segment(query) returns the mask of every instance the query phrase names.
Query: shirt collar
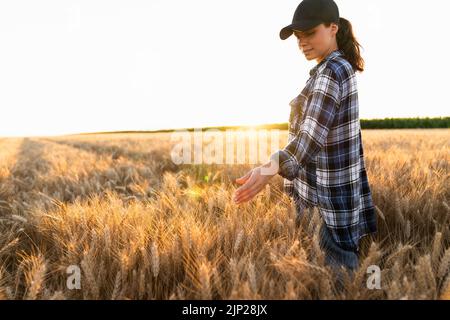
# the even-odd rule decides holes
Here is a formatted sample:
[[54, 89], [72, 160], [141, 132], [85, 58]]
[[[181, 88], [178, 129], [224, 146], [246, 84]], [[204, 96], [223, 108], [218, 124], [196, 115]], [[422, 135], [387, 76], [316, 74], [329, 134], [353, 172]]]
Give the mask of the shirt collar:
[[313, 68], [309, 71], [310, 76], [312, 76], [317, 72], [319, 68], [325, 64], [325, 62], [333, 59], [336, 57], [343, 55], [343, 51], [338, 49], [336, 49], [330, 53], [319, 63]]

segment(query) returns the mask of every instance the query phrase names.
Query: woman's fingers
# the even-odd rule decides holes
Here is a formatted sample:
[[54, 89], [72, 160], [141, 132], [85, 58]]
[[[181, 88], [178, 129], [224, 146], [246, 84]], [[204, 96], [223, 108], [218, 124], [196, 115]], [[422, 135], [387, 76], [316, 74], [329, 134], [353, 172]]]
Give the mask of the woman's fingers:
[[263, 183], [259, 182], [261, 181], [256, 181], [249, 189], [242, 191], [235, 196], [235, 201], [238, 202], [242, 202], [242, 200], [246, 201], [252, 198], [254, 195], [261, 191], [263, 187]]
[[250, 179], [245, 183], [245, 184], [236, 190], [234, 196], [234, 200], [237, 202], [252, 186], [254, 184], [254, 180]]
[[248, 175], [250, 173], [250, 177], [247, 177], [247, 180], [244, 185], [243, 185], [236, 190], [234, 194], [233, 199], [236, 203], [241, 203], [249, 200], [253, 198], [256, 194], [260, 192], [267, 183], [271, 176], [265, 176], [261, 174], [260, 170], [257, 168], [250, 172], [244, 177], [237, 179], [237, 182]]
[[251, 176], [252, 170], [248, 172], [244, 175], [245, 176], [236, 179], [235, 181], [240, 184], [241, 184], [245, 183], [250, 176]]
[[250, 200], [262, 190], [262, 188], [260, 184], [259, 184], [248, 190], [244, 193], [239, 196], [236, 200], [237, 204], [248, 201]]
[[254, 175], [252, 173], [253, 173], [252, 171], [250, 176], [246, 181], [245, 184], [238, 188], [235, 192], [236, 195], [238, 195], [244, 191], [250, 188], [255, 183], [256, 179]]
[[260, 181], [256, 181], [246, 189], [241, 190], [238, 194], [241, 197], [254, 191], [258, 189], [260, 189], [262, 183]]
[[251, 181], [249, 180], [245, 185], [236, 190], [234, 196], [234, 200], [237, 201], [244, 195], [248, 192], [249, 188], [253, 185], [253, 181]]

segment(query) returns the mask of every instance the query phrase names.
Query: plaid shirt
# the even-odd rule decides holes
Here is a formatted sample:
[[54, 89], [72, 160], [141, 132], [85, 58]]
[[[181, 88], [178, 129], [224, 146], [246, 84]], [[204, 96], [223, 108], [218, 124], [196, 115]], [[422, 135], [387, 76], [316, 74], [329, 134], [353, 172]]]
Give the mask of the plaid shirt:
[[305, 207], [317, 206], [335, 241], [344, 249], [359, 251], [359, 239], [369, 233], [376, 232], [376, 216], [370, 188], [365, 167], [359, 116], [358, 95], [355, 72], [341, 50], [334, 50], [310, 71], [310, 77], [301, 93], [290, 102], [291, 108], [289, 126], [288, 145], [270, 156], [279, 164], [278, 172], [284, 179], [285, 190], [295, 201], [298, 206]]

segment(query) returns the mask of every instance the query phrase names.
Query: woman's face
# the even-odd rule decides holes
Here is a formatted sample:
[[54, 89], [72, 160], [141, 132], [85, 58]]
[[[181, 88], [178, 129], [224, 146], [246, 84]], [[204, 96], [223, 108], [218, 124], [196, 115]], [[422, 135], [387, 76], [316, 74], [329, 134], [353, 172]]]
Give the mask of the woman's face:
[[298, 45], [300, 49], [305, 56], [308, 61], [315, 59], [319, 61], [324, 58], [327, 54], [336, 49], [337, 49], [336, 34], [338, 30], [338, 26], [333, 22], [328, 28], [323, 23], [315, 27], [306, 31], [302, 31], [294, 30], [294, 34], [297, 38]]

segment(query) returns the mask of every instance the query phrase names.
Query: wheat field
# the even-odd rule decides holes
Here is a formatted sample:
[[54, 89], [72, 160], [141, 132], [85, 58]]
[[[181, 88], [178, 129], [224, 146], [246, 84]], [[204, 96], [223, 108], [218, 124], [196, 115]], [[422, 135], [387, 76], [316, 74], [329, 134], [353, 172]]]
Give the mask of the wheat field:
[[[264, 191], [248, 203], [237, 205], [230, 199], [237, 186], [233, 181], [255, 166], [250, 164], [174, 164], [169, 153], [173, 147], [169, 133], [137, 134], [108, 134], [0, 139], [0, 299], [450, 299], [450, 129], [404, 130], [362, 130], [367, 170], [378, 215], [378, 234], [363, 239], [360, 266], [353, 278], [346, 277], [344, 291], [336, 290], [335, 283], [318, 244], [318, 234], [321, 218], [316, 208], [310, 209], [299, 225], [295, 224], [295, 210], [291, 199], [282, 192], [282, 177], [274, 177]], [[381, 269], [381, 289], [367, 288], [367, 268], [375, 264]], [[81, 273], [80, 288], [68, 288], [68, 266], [77, 266]], [[284, 131], [280, 137], [283, 146], [287, 135]]]

